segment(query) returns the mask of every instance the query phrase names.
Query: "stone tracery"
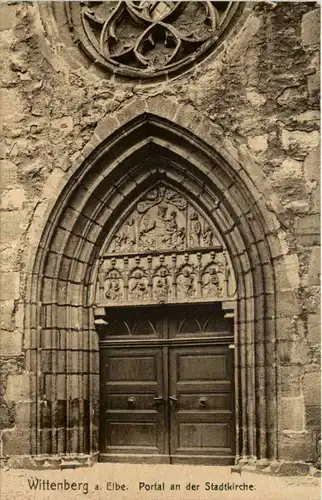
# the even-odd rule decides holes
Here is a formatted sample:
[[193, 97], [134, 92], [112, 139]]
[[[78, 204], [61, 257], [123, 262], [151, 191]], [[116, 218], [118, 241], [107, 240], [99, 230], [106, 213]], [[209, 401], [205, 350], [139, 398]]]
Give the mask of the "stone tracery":
[[75, 40], [79, 41], [84, 51], [96, 61], [99, 55], [100, 64], [114, 72], [129, 76], [149, 77], [171, 72], [180, 68], [215, 46], [220, 35], [225, 30], [238, 7], [238, 2], [198, 1], [183, 2], [151, 1], [95, 1], [69, 2], [69, 20], [71, 27], [75, 34]]

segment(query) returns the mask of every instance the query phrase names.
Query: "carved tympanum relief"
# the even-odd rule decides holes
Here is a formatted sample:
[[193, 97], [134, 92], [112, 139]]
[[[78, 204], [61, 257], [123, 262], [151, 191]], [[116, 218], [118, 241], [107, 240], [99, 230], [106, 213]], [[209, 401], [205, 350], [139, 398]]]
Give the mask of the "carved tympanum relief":
[[211, 247], [213, 243], [219, 245], [219, 240], [215, 241], [211, 229], [207, 223], [192, 207], [188, 205], [187, 200], [164, 185], [160, 185], [148, 192], [144, 200], [139, 202], [135, 213], [131, 214], [115, 235], [109, 248], [109, 252], [133, 252], [157, 250], [181, 250], [189, 248]]
[[68, 2], [70, 28], [75, 32], [75, 38], [86, 53], [114, 72], [129, 76], [136, 76], [143, 77], [169, 73], [195, 61], [197, 57], [216, 46], [218, 39], [229, 24], [238, 7], [238, 2], [210, 1], [143, 1], [96, 1]]
[[221, 300], [233, 296], [235, 292], [235, 284], [228, 256], [217, 232], [200, 212], [184, 197], [163, 183], [159, 183], [156, 187], [148, 191], [108, 240], [106, 244], [106, 250], [100, 259], [98, 271], [98, 282], [96, 296], [96, 305], [191, 302]]

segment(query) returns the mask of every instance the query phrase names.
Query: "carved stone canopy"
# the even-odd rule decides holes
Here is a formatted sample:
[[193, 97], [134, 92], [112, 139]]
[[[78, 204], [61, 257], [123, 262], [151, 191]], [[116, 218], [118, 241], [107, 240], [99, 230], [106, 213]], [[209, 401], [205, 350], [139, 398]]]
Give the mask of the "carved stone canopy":
[[229, 258], [221, 237], [212, 222], [197, 208], [182, 195], [163, 183], [159, 183], [143, 196], [107, 240], [98, 264], [96, 295], [96, 305], [100, 307], [119, 304], [173, 303], [224, 300], [234, 297], [236, 285]]
[[166, 74], [184, 67], [195, 62], [197, 58], [215, 47], [219, 38], [226, 29], [239, 6], [239, 2], [211, 1], [143, 1], [88, 1], [76, 2], [72, 1], [68, 3], [70, 29], [74, 32], [75, 39], [89, 56], [111, 71], [124, 75], [142, 78]]

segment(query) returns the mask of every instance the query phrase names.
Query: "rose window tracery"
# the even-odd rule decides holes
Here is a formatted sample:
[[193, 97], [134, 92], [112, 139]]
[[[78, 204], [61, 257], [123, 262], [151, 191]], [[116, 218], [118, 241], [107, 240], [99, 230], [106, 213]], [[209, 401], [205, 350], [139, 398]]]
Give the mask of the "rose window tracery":
[[239, 7], [239, 2], [209, 1], [191, 1], [187, 2], [177, 1], [143, 1], [96, 1], [68, 2], [68, 16], [71, 29], [74, 33], [74, 39], [90, 57], [100, 64], [113, 72], [128, 76], [148, 77], [167, 74], [180, 69], [193, 62], [200, 56], [216, 46], [221, 35], [225, 31]]

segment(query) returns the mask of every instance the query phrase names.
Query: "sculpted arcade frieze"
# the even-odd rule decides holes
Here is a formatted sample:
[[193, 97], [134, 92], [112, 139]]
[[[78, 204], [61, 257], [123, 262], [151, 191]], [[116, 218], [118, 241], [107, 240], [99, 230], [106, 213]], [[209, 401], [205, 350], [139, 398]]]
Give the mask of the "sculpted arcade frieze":
[[159, 184], [145, 195], [117, 229], [107, 244], [106, 251], [100, 259], [98, 273], [96, 297], [96, 305], [188, 302], [222, 300], [233, 296], [235, 292], [235, 283], [228, 255], [216, 231], [201, 213], [181, 195], [163, 184]]

